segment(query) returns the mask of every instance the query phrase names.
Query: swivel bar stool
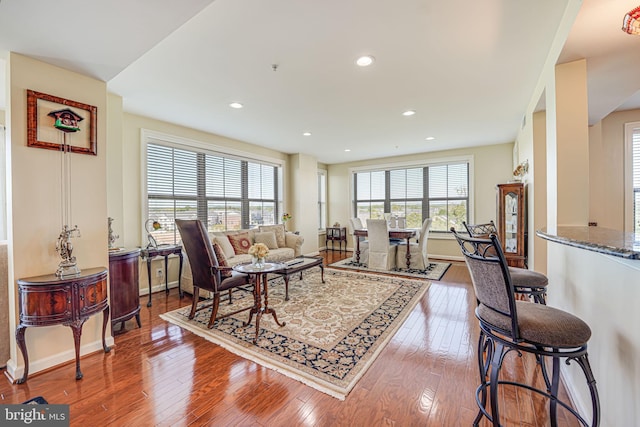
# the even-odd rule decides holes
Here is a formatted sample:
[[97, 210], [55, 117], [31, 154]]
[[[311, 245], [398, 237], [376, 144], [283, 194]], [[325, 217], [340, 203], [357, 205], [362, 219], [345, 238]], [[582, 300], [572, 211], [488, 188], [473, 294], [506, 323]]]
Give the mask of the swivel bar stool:
[[[523, 295], [537, 303], [546, 304], [546, 299], [548, 279], [544, 274], [528, 269], [509, 266], [509, 270], [516, 293]], [[480, 238], [488, 238], [491, 233], [497, 235], [497, 228], [492, 220], [488, 223], [478, 224], [469, 224], [462, 222], [471, 237]]]
[[[500, 426], [500, 415], [498, 405], [499, 396], [498, 389], [506, 385], [526, 389], [549, 398], [549, 415], [551, 426], [557, 426], [558, 404], [574, 415], [583, 426], [600, 426], [600, 408], [598, 392], [587, 354], [587, 343], [591, 335], [590, 327], [579, 318], [567, 312], [545, 305], [516, 300], [511, 275], [503, 252], [496, 235], [492, 233], [488, 239], [478, 239], [461, 235], [451, 228], [460, 246], [470, 273], [478, 305], [474, 311], [480, 325], [480, 333], [478, 345], [478, 363], [480, 375], [480, 384], [475, 392], [479, 411], [473, 426], [477, 426], [484, 416], [496, 427]], [[505, 356], [512, 350], [518, 354], [531, 353], [541, 360], [552, 359], [552, 375], [549, 380], [545, 374], [546, 391], [528, 384], [500, 379], [499, 375]], [[563, 358], [567, 364], [573, 361], [579, 365], [585, 375], [592, 401], [591, 424], [568, 404], [559, 399], [560, 363]], [[487, 407], [487, 393], [489, 393], [490, 411]], [[545, 368], [542, 362], [541, 367], [544, 375]]]

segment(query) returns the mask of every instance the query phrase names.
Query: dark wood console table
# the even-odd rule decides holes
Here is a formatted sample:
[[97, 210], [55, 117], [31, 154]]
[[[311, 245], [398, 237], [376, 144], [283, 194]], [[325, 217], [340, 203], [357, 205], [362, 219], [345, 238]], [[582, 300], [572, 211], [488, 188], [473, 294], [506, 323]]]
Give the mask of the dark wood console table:
[[[139, 262], [140, 249], [109, 251], [109, 273], [110, 295], [111, 318], [112, 330], [114, 334], [124, 332], [125, 322], [135, 316], [136, 321], [139, 328], [141, 327], [140, 316], [139, 275], [139, 270], [138, 266]], [[115, 332], [115, 324], [122, 323], [119, 331]]]
[[69, 326], [73, 332], [75, 348], [76, 370], [76, 380], [82, 379], [83, 375], [80, 369], [80, 344], [83, 324], [91, 315], [103, 312], [102, 343], [105, 352], [109, 352], [111, 348], [106, 345], [105, 334], [109, 316], [109, 306], [107, 302], [107, 268], [100, 267], [83, 270], [79, 275], [65, 278], [60, 278], [52, 274], [20, 279], [18, 280], [19, 302], [19, 324], [16, 330], [16, 338], [17, 344], [24, 358], [25, 366], [23, 377], [16, 381], [20, 385], [28, 379], [29, 365], [27, 349], [25, 341], [25, 331], [27, 327], [60, 325]]
[[345, 253], [347, 246], [347, 236], [346, 227], [326, 227], [326, 239], [327, 251], [328, 249], [328, 242], [331, 241], [332, 243], [331, 250], [334, 251], [335, 240], [339, 242], [339, 252], [342, 252], [342, 241], [345, 245]]
[[140, 253], [143, 258], [146, 258], [147, 264], [147, 269], [149, 288], [149, 299], [147, 303], [147, 307], [151, 307], [152, 303], [151, 280], [152, 277], [151, 272], [151, 263], [153, 258], [160, 256], [164, 257], [165, 277], [165, 292], [169, 293], [168, 282], [168, 257], [173, 254], [178, 255], [179, 257], [178, 286], [179, 297], [183, 298], [183, 293], [181, 289], [181, 276], [183, 261], [182, 246], [178, 245], [169, 245], [163, 246], [161, 245], [157, 247], [143, 248]]

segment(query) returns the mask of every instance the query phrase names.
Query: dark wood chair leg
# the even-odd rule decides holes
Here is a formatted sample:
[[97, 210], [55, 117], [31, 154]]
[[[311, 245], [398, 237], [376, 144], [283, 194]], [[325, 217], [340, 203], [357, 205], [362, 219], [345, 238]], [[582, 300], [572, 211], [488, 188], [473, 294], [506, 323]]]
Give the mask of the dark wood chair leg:
[[219, 306], [220, 298], [220, 294], [215, 292], [213, 300], [212, 312], [208, 327], [210, 329], [214, 326], [214, 322], [215, 322]]
[[195, 315], [197, 306], [199, 299], [199, 289], [198, 287], [194, 285], [193, 288], [193, 293], [192, 298], [193, 296], [191, 311], [189, 315], [189, 320], [193, 319]]

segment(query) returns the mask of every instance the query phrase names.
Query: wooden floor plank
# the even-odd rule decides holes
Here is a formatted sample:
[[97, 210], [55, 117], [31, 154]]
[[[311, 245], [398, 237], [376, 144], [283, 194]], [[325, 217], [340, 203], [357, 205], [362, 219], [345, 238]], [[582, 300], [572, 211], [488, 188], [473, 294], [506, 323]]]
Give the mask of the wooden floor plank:
[[[475, 391], [479, 380], [476, 351], [479, 328], [474, 313], [476, 303], [467, 268], [463, 263], [453, 263], [441, 281], [434, 282], [407, 319], [344, 401], [340, 401], [292, 379], [242, 358], [189, 332], [159, 319], [162, 313], [190, 305], [190, 297], [178, 298], [175, 291], [152, 294], [153, 307], [146, 307], [147, 295], [141, 298], [141, 329], [132, 321], [126, 322], [126, 332], [116, 336], [114, 349], [109, 353], [97, 352], [82, 358], [83, 380], [75, 381], [73, 362], [30, 376], [26, 384], [18, 385], [0, 380], [0, 403], [19, 403], [35, 396], [43, 396], [51, 403], [70, 404], [71, 425], [158, 426], [217, 426], [224, 425], [269, 426], [398, 426], [415, 425], [442, 426], [469, 426], [476, 416]], [[545, 400], [527, 391], [502, 391], [501, 404], [504, 426], [548, 426], [548, 405]], [[535, 359], [525, 355], [521, 358], [509, 357], [504, 366], [504, 377], [542, 384]], [[329, 251], [323, 253], [326, 265], [352, 255]], [[579, 425], [562, 411], [559, 426], [570, 427]], [[489, 426], [485, 419], [480, 425]]]

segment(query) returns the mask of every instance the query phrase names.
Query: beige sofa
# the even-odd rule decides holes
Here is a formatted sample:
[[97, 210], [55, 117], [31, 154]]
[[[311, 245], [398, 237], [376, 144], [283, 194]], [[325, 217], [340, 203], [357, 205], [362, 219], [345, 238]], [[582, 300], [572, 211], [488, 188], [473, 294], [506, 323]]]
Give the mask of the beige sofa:
[[[261, 234], [257, 237], [261, 242], [265, 232], [266, 234], [278, 226], [267, 226], [256, 229], [221, 232], [208, 233], [212, 243], [218, 242], [225, 253], [227, 265], [233, 266], [238, 264], [251, 262], [251, 255], [247, 254], [240, 254], [236, 255], [229, 241], [227, 235], [236, 235], [247, 233], [252, 244], [256, 242], [256, 233]], [[268, 256], [266, 258], [267, 261], [285, 261], [296, 257], [302, 255], [302, 245], [304, 241], [303, 237], [294, 233], [285, 231], [283, 226], [280, 244], [276, 248], [271, 245]], [[183, 251], [184, 259], [181, 280], [182, 291], [193, 294], [193, 280], [190, 266], [187, 254]], [[201, 291], [201, 297], [205, 293]]]

